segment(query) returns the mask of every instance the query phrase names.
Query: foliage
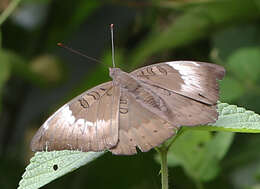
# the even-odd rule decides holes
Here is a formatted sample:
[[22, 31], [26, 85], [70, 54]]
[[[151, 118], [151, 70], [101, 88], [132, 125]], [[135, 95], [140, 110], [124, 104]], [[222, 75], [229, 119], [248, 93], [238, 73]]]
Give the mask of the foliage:
[[90, 152], [86, 153], [78, 151], [74, 151], [64, 150], [65, 151], [42, 152], [37, 152], [34, 157], [30, 160], [31, 162], [29, 166], [27, 166], [26, 171], [23, 176], [23, 180], [20, 181], [18, 188], [28, 188], [26, 189], [33, 188], [38, 188], [63, 175], [78, 168], [79, 167], [88, 163], [94, 160], [105, 152]]
[[[223, 103], [219, 109], [222, 113], [216, 125], [194, 127], [188, 130], [184, 129], [174, 142], [169, 152], [169, 182], [176, 188], [259, 188], [259, 146], [260, 142], [258, 134], [238, 134], [208, 131], [219, 131], [256, 132], [260, 118], [248, 109], [260, 113], [259, 89], [260, 77], [260, 29], [259, 25], [260, 11], [260, 0], [183, 0], [173, 1], [169, 0], [151, 1], [88, 1], [80, 0], [76, 2], [71, 1], [27, 0], [23, 1], [15, 0], [1, 0], [0, 5], [0, 140], [0, 154], [1, 160], [0, 167], [4, 167], [13, 161], [19, 166], [10, 166], [8, 177], [4, 179], [0, 178], [0, 184], [5, 188], [12, 188], [16, 186], [27, 160], [32, 155], [29, 151], [29, 141], [31, 136], [44, 120], [48, 114], [72, 97], [97, 84], [108, 80], [108, 68], [111, 63], [108, 26], [112, 21], [115, 25], [116, 64], [124, 70], [130, 71], [145, 64], [164, 61], [182, 59], [206, 61], [223, 65], [227, 71], [225, 79], [220, 82], [221, 88], [220, 101], [238, 105], [245, 108], [239, 108]], [[105, 158], [101, 158], [91, 166], [81, 170], [82, 175], [76, 172], [50, 184], [48, 188], [95, 188], [160, 188], [159, 177], [155, 174], [159, 168], [155, 161], [153, 151], [133, 157], [113, 157], [106, 154]], [[88, 55], [100, 57], [103, 63], [99, 65], [83, 63], [82, 57], [77, 57], [62, 50], [57, 50], [56, 43], [62, 41], [78, 49], [85, 49]], [[4, 175], [4, 169], [0, 169], [0, 175]], [[151, 175], [155, 175], [153, 181], [151, 183]], [[39, 157], [41, 153], [34, 155]]]

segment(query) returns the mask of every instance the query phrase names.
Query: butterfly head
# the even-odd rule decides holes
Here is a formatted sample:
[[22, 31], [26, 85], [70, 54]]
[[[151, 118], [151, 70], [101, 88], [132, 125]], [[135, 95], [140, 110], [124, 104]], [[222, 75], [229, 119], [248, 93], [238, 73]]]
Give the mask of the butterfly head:
[[121, 71], [120, 68], [109, 68], [109, 73], [110, 77], [114, 79], [118, 76]]
[[113, 83], [117, 85], [120, 85], [122, 79], [122, 75], [123, 73], [121, 69], [119, 68], [109, 68], [109, 74], [112, 79], [113, 79]]

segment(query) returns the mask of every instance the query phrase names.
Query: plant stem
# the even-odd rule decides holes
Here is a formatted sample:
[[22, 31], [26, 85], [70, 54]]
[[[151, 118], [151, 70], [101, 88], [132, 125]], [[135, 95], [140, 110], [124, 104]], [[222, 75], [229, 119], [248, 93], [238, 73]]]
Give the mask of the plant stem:
[[160, 155], [161, 161], [161, 179], [162, 189], [168, 189], [168, 172], [167, 157], [168, 151], [171, 146], [175, 141], [184, 131], [184, 129], [180, 128], [178, 132], [176, 134], [171, 140], [167, 141], [164, 143], [159, 147], [155, 148]]
[[4, 22], [10, 15], [14, 10], [20, 2], [22, 0], [13, 0], [9, 5], [0, 16], [0, 27]]
[[161, 161], [161, 179], [162, 189], [168, 189], [168, 172], [167, 159], [168, 147], [167, 147], [163, 145], [164, 146], [159, 147], [158, 150], [160, 155]]
[[171, 146], [176, 140], [179, 136], [183, 134], [184, 130], [184, 129], [182, 126], [177, 132], [175, 136], [170, 139], [169, 142], [166, 142], [167, 146], [167, 152], [168, 150]]

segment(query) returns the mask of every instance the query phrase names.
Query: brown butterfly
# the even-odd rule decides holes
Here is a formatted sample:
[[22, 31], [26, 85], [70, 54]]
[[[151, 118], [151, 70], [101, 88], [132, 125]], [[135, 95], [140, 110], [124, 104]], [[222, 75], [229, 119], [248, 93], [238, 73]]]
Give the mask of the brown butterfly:
[[174, 129], [183, 126], [191, 126], [207, 124], [216, 120], [218, 116], [216, 109], [216, 103], [218, 99], [218, 84], [216, 79], [222, 79], [225, 73], [224, 68], [218, 65], [200, 62], [184, 61], [174, 61], [172, 62], [161, 63], [141, 68], [129, 73], [124, 72], [118, 68], [110, 68], [110, 75], [113, 80], [95, 87], [83, 93], [66, 104], [57, 111], [43, 124], [34, 137], [31, 143], [31, 147], [33, 151], [52, 150], [66, 150], [64, 149], [87, 151], [98, 151], [109, 150], [114, 154], [135, 154], [137, 146], [142, 151], [147, 151], [163, 142], [167, 139], [174, 135]]
[[41, 127], [33, 138], [31, 144], [32, 151], [72, 150], [89, 151], [99, 151], [108, 150], [117, 155], [129, 155], [137, 153], [136, 147], [145, 152], [159, 145], [174, 135], [176, 130], [181, 126], [187, 126], [204, 125], [216, 121], [218, 114], [216, 110], [216, 105], [219, 94], [218, 80], [222, 79], [225, 74], [225, 69], [221, 66], [207, 63], [190, 61], [173, 61], [146, 66], [129, 73], [124, 72], [118, 68], [110, 68], [110, 75], [113, 80], [97, 86], [76, 97], [55, 112]]

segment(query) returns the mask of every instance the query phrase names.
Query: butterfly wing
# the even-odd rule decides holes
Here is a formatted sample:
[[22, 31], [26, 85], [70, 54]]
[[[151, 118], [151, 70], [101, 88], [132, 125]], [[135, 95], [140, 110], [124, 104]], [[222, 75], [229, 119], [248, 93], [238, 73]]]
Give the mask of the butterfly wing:
[[117, 144], [118, 140], [118, 127], [119, 113], [118, 111], [120, 95], [120, 88], [112, 84], [112, 82], [107, 82], [89, 90], [75, 98], [55, 112], [41, 127], [32, 139], [31, 145], [32, 151], [55, 150], [63, 150], [67, 149], [71, 150], [90, 151], [100, 151], [111, 148]]
[[172, 62], [168, 62], [156, 64], [138, 69], [131, 73], [141, 81], [151, 85], [166, 89], [180, 95], [185, 96], [206, 104], [216, 104], [219, 94], [219, 90], [217, 80], [221, 80], [225, 74], [225, 69], [221, 66], [215, 64], [211, 64], [202, 62], [184, 61], [174, 61]]
[[222, 79], [225, 73], [225, 69], [221, 66], [213, 64], [199, 62], [185, 61], [174, 61], [172, 62], [160, 63], [138, 69], [130, 74], [134, 76], [144, 85], [145, 85], [163, 100], [172, 114], [169, 118], [174, 125], [181, 126], [188, 126], [204, 124], [214, 122], [217, 118], [218, 114], [216, 110], [216, 105], [219, 95], [219, 89], [217, 80]]
[[136, 99], [133, 95], [126, 91], [121, 91], [121, 95], [119, 109], [120, 114], [119, 119], [119, 142], [115, 147], [110, 150], [113, 154], [120, 155], [130, 155], [136, 153], [136, 148], [137, 146], [143, 153], [159, 145], [169, 138], [174, 135], [175, 131], [174, 129], [175, 127], [170, 123], [155, 113], [149, 110], [144, 106], [144, 102], [140, 103]]

